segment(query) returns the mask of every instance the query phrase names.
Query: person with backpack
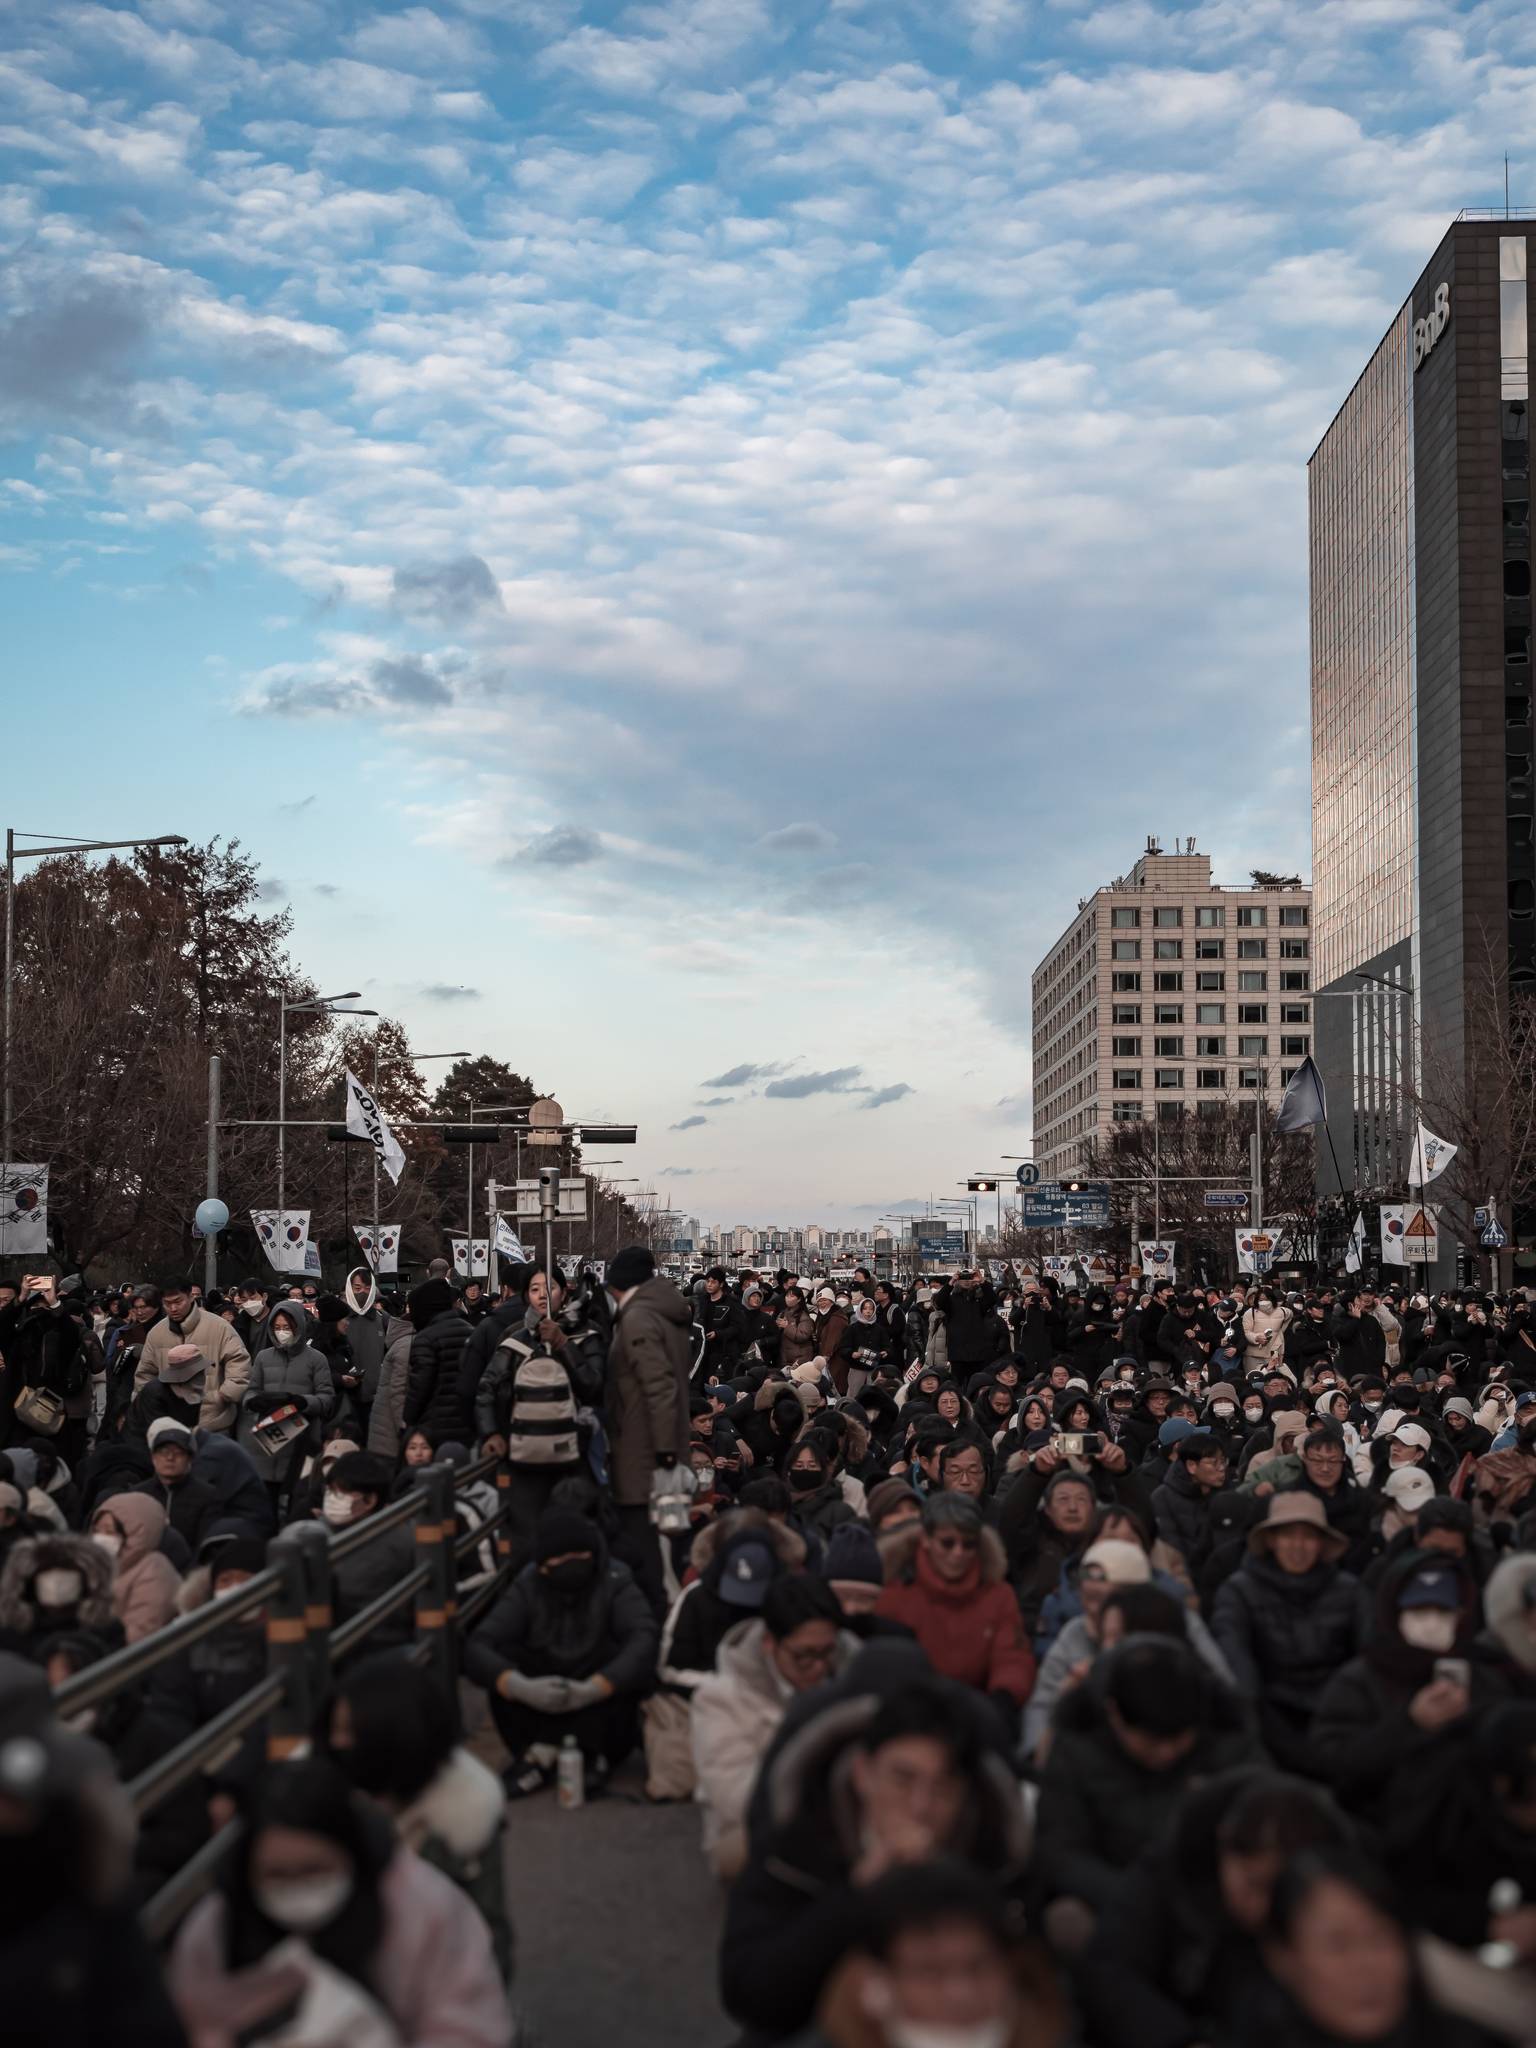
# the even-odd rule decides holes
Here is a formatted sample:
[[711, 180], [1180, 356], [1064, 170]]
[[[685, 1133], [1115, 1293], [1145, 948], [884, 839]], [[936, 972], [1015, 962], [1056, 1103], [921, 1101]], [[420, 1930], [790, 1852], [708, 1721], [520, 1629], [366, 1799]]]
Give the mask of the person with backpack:
[[607, 1350], [601, 1332], [572, 1309], [577, 1328], [565, 1328], [566, 1291], [560, 1278], [536, 1267], [526, 1280], [524, 1321], [505, 1330], [475, 1391], [476, 1431], [482, 1450], [506, 1458], [510, 1468], [507, 1531], [514, 1571], [531, 1558], [535, 1526], [561, 1480], [583, 1471], [604, 1393]]

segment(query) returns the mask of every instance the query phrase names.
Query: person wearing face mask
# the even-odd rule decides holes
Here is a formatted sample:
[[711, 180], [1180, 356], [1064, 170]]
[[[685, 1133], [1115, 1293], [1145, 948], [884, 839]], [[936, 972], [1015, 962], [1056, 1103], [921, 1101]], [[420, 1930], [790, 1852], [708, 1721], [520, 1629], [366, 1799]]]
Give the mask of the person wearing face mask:
[[175, 1616], [181, 1576], [159, 1546], [168, 1524], [164, 1507], [137, 1492], [115, 1495], [95, 1513], [90, 1526], [90, 1539], [111, 1559], [114, 1569], [112, 1593], [114, 1611], [129, 1644], [140, 1641], [168, 1624]]
[[522, 1797], [553, 1782], [560, 1746], [573, 1735], [586, 1761], [589, 1787], [603, 1784], [609, 1773], [635, 1746], [641, 1697], [650, 1689], [656, 1667], [659, 1631], [653, 1612], [627, 1566], [612, 1558], [598, 1526], [568, 1509], [552, 1507], [541, 1516], [535, 1533], [533, 1558], [467, 1639], [463, 1652], [465, 1674], [485, 1688], [499, 1733], [514, 1760], [506, 1780], [509, 1796]]
[[819, 2005], [817, 2024], [801, 2048], [1043, 2048], [1065, 2036], [1066, 2006], [1048, 1966], [1020, 1938], [1003, 1901], [978, 1873], [958, 1860], [918, 1864], [893, 1871], [861, 1893], [848, 1957], [833, 1975]]
[[449, 1878], [397, 1841], [387, 1816], [358, 1797], [334, 1762], [315, 1757], [274, 1766], [245, 1803], [246, 1830], [223, 1866], [217, 1888], [193, 1909], [177, 1935], [167, 1976], [172, 1997], [194, 2041], [257, 2040], [270, 2033], [337, 2048], [408, 2048], [451, 2039], [456, 2048], [504, 2048], [514, 2029], [486, 1926], [471, 1902]]
[[[409, 1522], [384, 1534], [368, 1546], [333, 1563], [334, 1616], [339, 1624], [362, 1610], [408, 1573], [417, 1561], [414, 1530]], [[353, 1450], [338, 1456], [323, 1475], [319, 1517], [335, 1535], [351, 1528], [388, 1504], [395, 1476], [390, 1463], [374, 1454]], [[410, 1642], [415, 1627], [409, 1602], [395, 1609], [368, 1636], [369, 1649], [395, 1648]]]
[[133, 1489], [158, 1502], [165, 1511], [171, 1528], [178, 1534], [194, 1557], [219, 1518], [219, 1501], [212, 1487], [193, 1474], [193, 1434], [187, 1424], [167, 1415], [150, 1424], [147, 1444], [154, 1475]]
[[1256, 1297], [1237, 1319], [1237, 1332], [1241, 1338], [1243, 1370], [1249, 1374], [1260, 1372], [1282, 1361], [1284, 1356], [1285, 1334], [1291, 1320], [1290, 1311], [1278, 1304], [1272, 1288], [1261, 1285]]
[[[275, 1503], [289, 1490], [306, 1452], [319, 1440], [319, 1427], [334, 1411], [338, 1393], [326, 1356], [309, 1341], [309, 1319], [305, 1311], [284, 1305], [273, 1311], [267, 1325], [267, 1342], [251, 1361], [249, 1390], [242, 1396], [237, 1440], [253, 1458]], [[278, 1411], [296, 1407], [306, 1424], [294, 1434], [283, 1433], [280, 1423], [264, 1432], [263, 1427]]]
[[783, 1464], [783, 1473], [794, 1500], [793, 1524], [799, 1529], [812, 1532], [824, 1539], [838, 1526], [857, 1519], [857, 1514], [844, 1497], [824, 1448], [816, 1441], [803, 1436], [790, 1447]]
[[450, 1878], [471, 1901], [486, 1922], [503, 1982], [512, 1982], [514, 1941], [505, 1892], [505, 1796], [496, 1775], [458, 1740], [451, 1703], [438, 1679], [420, 1668], [406, 1653], [391, 1652], [363, 1658], [336, 1683], [324, 1722], [326, 1751], [358, 1791], [389, 1815], [398, 1840]]
[[1480, 1617], [1479, 1595], [1468, 1567], [1441, 1553], [1411, 1551], [1380, 1579], [1364, 1649], [1334, 1674], [1318, 1700], [1310, 1737], [1314, 1773], [1332, 1786], [1342, 1804], [1367, 1821], [1383, 1817], [1386, 1792], [1399, 1766], [1417, 1758], [1490, 1696], [1490, 1678], [1481, 1663], [1468, 1659]]
[[895, 1345], [889, 1329], [881, 1324], [878, 1307], [871, 1295], [859, 1295], [853, 1302], [852, 1313], [839, 1341], [838, 1356], [833, 1362], [834, 1382], [841, 1376], [840, 1391], [856, 1400], [869, 1379], [889, 1365], [895, 1354]]
[[720, 1647], [716, 1670], [704, 1678], [694, 1695], [690, 1727], [698, 1797], [704, 1808], [702, 1848], [716, 1876], [728, 1881], [740, 1871], [746, 1854], [745, 1816], [757, 1770], [792, 1699], [840, 1673], [858, 1650], [858, 1639], [843, 1628], [843, 1617], [834, 1594], [820, 1578], [786, 1574], [768, 1587], [759, 1616], [748, 1616], [732, 1626]]
[[0, 1570], [0, 1647], [28, 1657], [37, 1657], [47, 1637], [62, 1630], [86, 1629], [103, 1637], [111, 1648], [120, 1647], [123, 1637], [112, 1599], [113, 1562], [106, 1550], [81, 1534], [51, 1532], [19, 1539], [12, 1545]]

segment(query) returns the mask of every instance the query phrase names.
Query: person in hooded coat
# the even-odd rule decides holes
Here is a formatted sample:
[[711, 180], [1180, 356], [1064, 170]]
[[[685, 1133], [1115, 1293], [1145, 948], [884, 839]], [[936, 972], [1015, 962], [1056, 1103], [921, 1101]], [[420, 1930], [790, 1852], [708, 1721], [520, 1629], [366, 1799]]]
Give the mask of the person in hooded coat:
[[[320, 1427], [336, 1409], [338, 1392], [326, 1355], [309, 1340], [310, 1320], [302, 1310], [280, 1304], [267, 1319], [267, 1344], [257, 1352], [251, 1363], [249, 1388], [242, 1398], [236, 1441], [247, 1451], [275, 1497], [290, 1487], [305, 1454], [319, 1443]], [[277, 1408], [295, 1405], [307, 1419], [307, 1427], [277, 1449], [268, 1449], [259, 1428]]]
[[114, 1611], [131, 1646], [174, 1620], [182, 1577], [159, 1547], [168, 1527], [166, 1513], [159, 1503], [137, 1492], [114, 1495], [96, 1511], [90, 1526], [90, 1538], [110, 1555], [114, 1565], [112, 1592]]
[[413, 1330], [402, 1419], [404, 1429], [421, 1424], [435, 1440], [463, 1436], [458, 1377], [462, 1356], [472, 1329], [461, 1312], [453, 1290], [447, 1279], [428, 1279], [408, 1295], [405, 1309]]
[[1006, 1578], [1006, 1554], [998, 1534], [986, 1525], [975, 1501], [965, 1494], [940, 1492], [925, 1502], [921, 1523], [888, 1540], [884, 1553], [886, 1581], [874, 1611], [880, 1618], [910, 1628], [938, 1674], [992, 1697], [1010, 1728], [1029, 1695], [1036, 1675], [1035, 1659], [1024, 1633], [1018, 1605]]
[[1401, 1766], [1421, 1756], [1477, 1707], [1498, 1696], [1497, 1683], [1480, 1663], [1470, 1662], [1468, 1687], [1435, 1672], [1439, 1658], [1469, 1655], [1481, 1610], [1476, 1584], [1467, 1565], [1437, 1553], [1413, 1551], [1381, 1577], [1365, 1647], [1332, 1677], [1318, 1701], [1309, 1737], [1314, 1774], [1324, 1780], [1347, 1809], [1367, 1821], [1381, 1819], [1391, 1784]]
[[783, 1474], [793, 1496], [795, 1521], [800, 1528], [814, 1532], [824, 1539], [843, 1524], [859, 1519], [856, 1509], [850, 1505], [832, 1468], [832, 1462], [821, 1444], [813, 1438], [802, 1437], [791, 1445], [783, 1460]]
[[551, 1782], [559, 1749], [567, 1736], [574, 1736], [592, 1773], [600, 1779], [635, 1747], [640, 1701], [653, 1685], [658, 1641], [656, 1618], [627, 1566], [610, 1557], [605, 1539], [594, 1523], [568, 1510], [552, 1506], [539, 1520], [533, 1558], [466, 1640], [463, 1655], [466, 1675], [485, 1688], [499, 1733], [515, 1760], [509, 1789], [519, 1794]]
[[356, 1382], [341, 1393], [345, 1411], [356, 1425], [361, 1440], [365, 1440], [373, 1406], [377, 1397], [384, 1355], [390, 1340], [393, 1321], [380, 1301], [376, 1277], [366, 1265], [348, 1272], [341, 1295], [347, 1318], [346, 1340], [351, 1354], [351, 1376]]
[[[694, 1536], [689, 1555], [691, 1577], [671, 1607], [661, 1635], [658, 1668], [663, 1686], [690, 1695], [716, 1667], [719, 1646], [747, 1612], [759, 1613], [769, 1585], [780, 1575], [803, 1571], [807, 1558], [804, 1538], [784, 1523], [754, 1508], [742, 1507], [724, 1513]], [[751, 1547], [751, 1570], [745, 1574], [734, 1569], [735, 1554], [744, 1544]]]
[[124, 1635], [112, 1599], [113, 1559], [87, 1536], [71, 1533], [45, 1533], [13, 1542], [0, 1569], [0, 1648], [34, 1659], [46, 1655], [46, 1638], [61, 1631], [85, 1629], [103, 1638], [111, 1648], [121, 1647]]

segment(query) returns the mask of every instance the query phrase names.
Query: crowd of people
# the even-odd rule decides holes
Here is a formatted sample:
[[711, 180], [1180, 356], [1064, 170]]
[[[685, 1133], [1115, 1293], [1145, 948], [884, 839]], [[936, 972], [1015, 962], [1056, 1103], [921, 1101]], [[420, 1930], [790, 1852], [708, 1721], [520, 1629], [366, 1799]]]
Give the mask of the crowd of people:
[[[358, 1268], [334, 1296], [318, 1285], [0, 1292], [0, 1832], [16, 1905], [0, 1934], [15, 2038], [165, 2043], [488, 2044], [517, 2038], [516, 1957], [502, 1874], [520, 1803], [552, 1792], [573, 1757], [591, 1798], [627, 1767], [649, 1800], [697, 1802], [700, 1852], [721, 1888], [720, 1998], [745, 2048], [1194, 2048], [1198, 2045], [1536, 2043], [1536, 1314], [1527, 1298], [1275, 1284], [1081, 1287], [981, 1270], [901, 1287], [860, 1271], [846, 1287], [714, 1268], [685, 1293], [631, 1246], [603, 1274], [504, 1268], [496, 1299], [437, 1270], [399, 1299]], [[336, 1621], [364, 1614], [412, 1570], [410, 1523], [354, 1536], [434, 1467], [491, 1456], [502, 1484], [461, 1483], [455, 1511], [466, 1533], [500, 1519], [503, 1573], [459, 1645], [463, 1695], [482, 1699], [504, 1755], [461, 1738], [461, 1704], [411, 1658], [408, 1602], [338, 1663], [305, 1742], [275, 1763], [253, 1723], [131, 1829], [119, 1790], [261, 1683], [269, 1656], [259, 1606], [133, 1675], [98, 1706], [60, 1718], [53, 1691], [96, 1662], [251, 1583], [280, 1530], [312, 1520], [331, 1532]], [[235, 1819], [216, 1882], [183, 1920], [161, 1968], [132, 1913]], [[463, 1583], [485, 1583], [497, 1556], [466, 1534]]]

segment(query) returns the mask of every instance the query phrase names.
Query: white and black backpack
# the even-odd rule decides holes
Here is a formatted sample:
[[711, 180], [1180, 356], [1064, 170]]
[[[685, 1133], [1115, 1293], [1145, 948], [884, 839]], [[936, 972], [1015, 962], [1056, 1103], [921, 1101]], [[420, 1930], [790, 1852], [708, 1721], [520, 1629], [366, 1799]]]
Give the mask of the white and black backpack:
[[504, 1338], [497, 1349], [507, 1354], [509, 1370], [508, 1461], [516, 1465], [543, 1466], [574, 1464], [580, 1461], [577, 1404], [568, 1371], [561, 1359], [515, 1333]]

